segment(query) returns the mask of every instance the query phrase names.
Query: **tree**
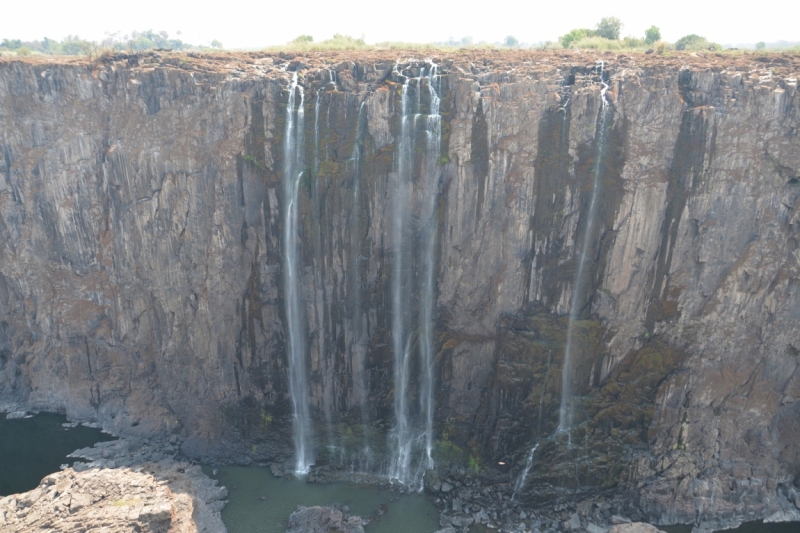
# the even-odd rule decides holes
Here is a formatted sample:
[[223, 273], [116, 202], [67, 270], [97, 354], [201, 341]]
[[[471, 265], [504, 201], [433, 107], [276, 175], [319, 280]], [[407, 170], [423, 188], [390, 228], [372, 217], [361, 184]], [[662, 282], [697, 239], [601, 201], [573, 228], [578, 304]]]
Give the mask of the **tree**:
[[660, 40], [661, 40], [661, 36], [659, 28], [653, 25], [645, 31], [645, 40], [647, 44], [652, 44]]
[[219, 40], [215, 39], [211, 41], [210, 45], [212, 48], [221, 49], [223, 48], [223, 46], [221, 42]]
[[706, 38], [703, 37], [696, 34], [690, 34], [681, 38], [676, 41], [675, 46], [675, 50], [692, 50], [703, 49], [708, 42]]
[[298, 44], [303, 43], [309, 43], [313, 42], [313, 37], [310, 35], [301, 35], [297, 37], [291, 42]]
[[762, 50], [766, 49], [766, 43], [762, 41], [763, 42], [760, 42], [756, 43], [756, 49], [758, 50]]
[[596, 34], [601, 37], [612, 40], [618, 40], [623, 26], [622, 22], [617, 17], [603, 17], [596, 27]]
[[573, 29], [568, 33], [563, 36], [559, 39], [563, 48], [568, 48], [575, 42], [579, 41], [588, 37], [591, 30], [581, 29]]
[[10, 40], [8, 39], [3, 39], [1, 46], [10, 50], [16, 50], [22, 46], [21, 40], [17, 39]]
[[514, 36], [508, 35], [505, 39], [505, 45], [509, 47], [514, 47], [518, 46], [519, 42]]

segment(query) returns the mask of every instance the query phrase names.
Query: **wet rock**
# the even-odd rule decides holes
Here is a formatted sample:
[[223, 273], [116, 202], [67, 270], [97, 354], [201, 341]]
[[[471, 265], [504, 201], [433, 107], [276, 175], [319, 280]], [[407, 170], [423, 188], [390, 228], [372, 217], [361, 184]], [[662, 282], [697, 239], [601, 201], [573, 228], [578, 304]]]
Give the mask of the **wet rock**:
[[269, 466], [271, 472], [274, 477], [283, 477], [284, 475], [284, 470], [282, 466], [276, 463], [271, 463]]
[[357, 516], [350, 516], [346, 506], [331, 506], [325, 507], [319, 506], [309, 507], [300, 506], [289, 516], [289, 528], [286, 533], [364, 533], [364, 526], [369, 522]]
[[608, 533], [666, 533], [650, 524], [639, 522], [633, 523], [619, 524], [611, 527]]
[[564, 524], [565, 530], [570, 531], [576, 531], [581, 529], [581, 523], [580, 516], [576, 513], [572, 513], [569, 518]]
[[427, 492], [432, 493], [438, 492], [441, 488], [441, 483], [439, 475], [437, 471], [430, 469], [425, 472], [423, 479], [424, 488]]

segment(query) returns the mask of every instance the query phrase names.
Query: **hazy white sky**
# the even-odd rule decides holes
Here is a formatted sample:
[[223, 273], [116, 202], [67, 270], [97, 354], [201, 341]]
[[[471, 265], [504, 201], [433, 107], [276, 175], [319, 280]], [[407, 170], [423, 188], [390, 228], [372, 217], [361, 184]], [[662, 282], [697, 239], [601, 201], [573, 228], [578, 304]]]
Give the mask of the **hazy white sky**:
[[0, 0], [0, 38], [40, 39], [46, 37], [60, 39], [69, 34], [100, 41], [106, 33], [148, 29], [168, 31], [173, 38], [180, 31], [180, 39], [195, 44], [207, 44], [213, 39], [221, 40], [226, 48], [254, 48], [286, 43], [298, 35], [309, 34], [320, 41], [339, 33], [365, 38], [370, 43], [385, 41], [430, 42], [470, 36], [476, 41], [499, 41], [509, 34], [524, 42], [553, 40], [573, 28], [592, 27], [604, 16], [616, 16], [624, 22], [623, 35], [643, 36], [644, 30], [653, 24], [659, 27], [665, 40], [674, 41], [686, 34], [696, 33], [723, 44], [753, 43], [759, 41], [800, 40], [800, 1], [794, 0], [591, 0], [461, 0], [280, 0], [218, 0], [213, 2], [177, 0], [133, 0], [124, 2], [104, 0], [38, 0], [22, 1]]

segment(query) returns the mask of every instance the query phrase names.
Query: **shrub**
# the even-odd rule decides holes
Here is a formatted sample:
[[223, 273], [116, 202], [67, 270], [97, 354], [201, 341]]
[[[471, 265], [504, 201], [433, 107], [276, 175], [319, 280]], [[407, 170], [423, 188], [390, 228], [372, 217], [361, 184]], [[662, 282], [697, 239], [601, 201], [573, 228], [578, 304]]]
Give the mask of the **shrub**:
[[650, 45], [654, 44], [661, 39], [661, 36], [659, 28], [653, 25], [645, 31], [645, 42]]
[[617, 17], [603, 17], [596, 27], [596, 34], [601, 37], [611, 40], [618, 40], [623, 26], [622, 22]]
[[683, 37], [676, 41], [675, 46], [676, 50], [694, 51], [701, 50], [717, 50], [721, 49], [721, 46], [715, 43], [710, 42], [704, 37], [695, 34], [691, 34]]
[[9, 50], [16, 50], [22, 47], [22, 42], [18, 39], [13, 39], [11, 40], [7, 39], [3, 39], [2, 43], [0, 43], [0, 47], [5, 48]]
[[572, 48], [602, 50], [618, 50], [624, 47], [622, 41], [612, 40], [596, 36], [594, 37], [588, 37], [576, 42], [572, 44]]
[[584, 39], [595, 33], [591, 30], [583, 29], [573, 29], [568, 33], [563, 36], [559, 39], [561, 43], [563, 48], [570, 48], [573, 43]]
[[337, 50], [351, 50], [370, 49], [375, 47], [366, 44], [363, 38], [355, 38], [347, 35], [335, 34], [332, 38], [315, 44], [311, 36], [303, 35], [297, 38], [284, 46], [270, 47], [269, 50], [280, 50], [284, 49], [308, 51]]
[[645, 46], [646, 42], [644, 39], [628, 36], [630, 37], [625, 37], [623, 41], [626, 48], [641, 48]]

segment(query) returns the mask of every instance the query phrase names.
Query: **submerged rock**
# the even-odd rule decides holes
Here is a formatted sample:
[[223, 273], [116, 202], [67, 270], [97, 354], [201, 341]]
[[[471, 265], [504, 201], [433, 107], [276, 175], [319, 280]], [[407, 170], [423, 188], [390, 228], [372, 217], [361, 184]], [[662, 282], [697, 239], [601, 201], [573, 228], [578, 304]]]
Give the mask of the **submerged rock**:
[[614, 525], [607, 533], [666, 533], [650, 524], [639, 522]]
[[310, 507], [300, 506], [289, 516], [289, 527], [285, 533], [364, 533], [364, 526], [369, 522], [360, 517], [349, 515], [347, 507], [335, 505], [333, 506], [316, 506]]

